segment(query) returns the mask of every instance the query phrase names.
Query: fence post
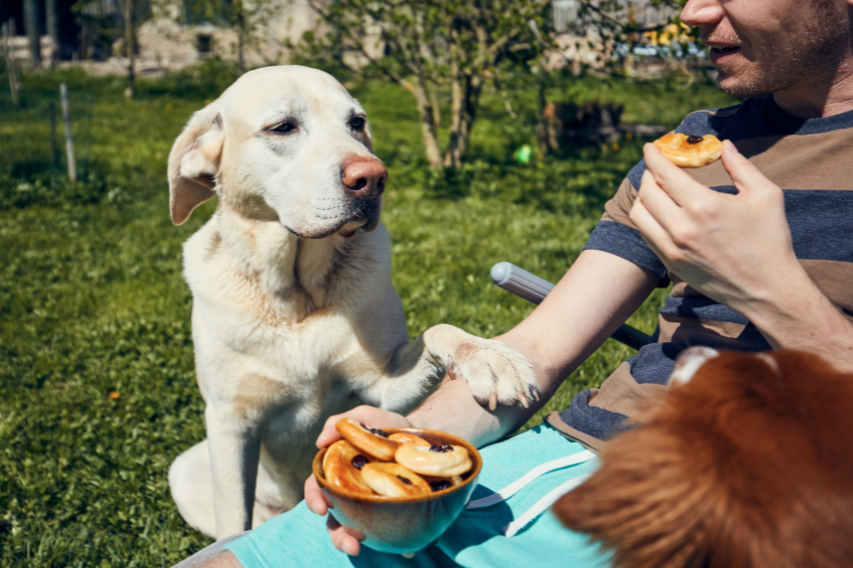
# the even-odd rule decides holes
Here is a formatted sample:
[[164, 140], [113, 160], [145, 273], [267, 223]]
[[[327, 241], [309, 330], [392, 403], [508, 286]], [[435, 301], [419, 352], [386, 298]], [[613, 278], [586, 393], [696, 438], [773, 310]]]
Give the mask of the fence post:
[[68, 173], [71, 184], [76, 183], [76, 167], [71, 127], [67, 87], [65, 83], [61, 83], [60, 88], [61, 101], [66, 137], [66, 150], [68, 166]]
[[12, 39], [15, 29], [15, 22], [13, 17], [2, 25], [2, 30], [3, 50], [8, 72], [11, 93], [13, 105], [17, 107], [19, 104], [19, 85], [17, 79], [12, 43]]
[[55, 167], [58, 163], [58, 148], [56, 130], [56, 106], [54, 101], [49, 102], [50, 133], [51, 145], [51, 165]]

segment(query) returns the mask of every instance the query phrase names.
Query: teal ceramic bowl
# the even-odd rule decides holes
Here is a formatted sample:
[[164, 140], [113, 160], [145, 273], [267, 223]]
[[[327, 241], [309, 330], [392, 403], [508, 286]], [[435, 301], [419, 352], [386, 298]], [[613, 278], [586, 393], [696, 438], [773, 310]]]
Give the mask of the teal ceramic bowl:
[[442, 432], [413, 428], [383, 428], [388, 433], [401, 432], [415, 434], [434, 444], [451, 444], [465, 447], [470, 454], [473, 466], [463, 483], [425, 496], [393, 498], [356, 494], [328, 484], [323, 475], [322, 462], [326, 449], [322, 449], [313, 460], [313, 471], [324, 492], [330, 497], [333, 503], [332, 515], [343, 525], [363, 531], [366, 536], [363, 545], [382, 552], [406, 554], [417, 552], [434, 541], [449, 528], [466, 506], [476, 485], [482, 465], [482, 458], [475, 448], [465, 440]]

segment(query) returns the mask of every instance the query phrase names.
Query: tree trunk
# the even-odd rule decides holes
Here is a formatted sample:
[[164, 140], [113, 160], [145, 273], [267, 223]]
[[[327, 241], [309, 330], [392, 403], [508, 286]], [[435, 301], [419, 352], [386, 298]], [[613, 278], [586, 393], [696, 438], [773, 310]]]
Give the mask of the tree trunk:
[[537, 144], [540, 154], [545, 155], [557, 151], [556, 141], [556, 137], [552, 135], [553, 123], [558, 118], [552, 115], [554, 111], [553, 104], [549, 109], [547, 105], [546, 94], [547, 85], [543, 73], [538, 74], [538, 112], [537, 135]]
[[238, 67], [240, 75], [244, 74], [246, 70], [245, 65], [244, 52], [245, 42], [248, 31], [248, 23], [246, 20], [245, 8], [241, 0], [235, 4], [236, 12], [237, 49]]
[[242, 29], [238, 33], [238, 64], [239, 72], [241, 75], [245, 73], [244, 48], [244, 33]]
[[15, 32], [15, 21], [13, 17], [0, 25], [2, 29], [3, 53], [6, 61], [12, 101], [13, 106], [17, 107], [19, 104], [19, 88], [14, 58], [12, 52], [12, 38]]
[[34, 67], [38, 68], [41, 64], [40, 35], [41, 28], [39, 4], [37, 0], [24, 0], [24, 15], [25, 27], [29, 42], [29, 46], [31, 63]]
[[[427, 93], [423, 78], [415, 75], [413, 88], [410, 90], [415, 97], [422, 129], [427, 158], [431, 167], [439, 167], [442, 163], [442, 157], [436, 130], [434, 123], [434, 112]], [[433, 92], [438, 88], [434, 83], [431, 87]]]
[[474, 121], [483, 82], [481, 76], [457, 75], [452, 82], [452, 91], [451, 128], [449, 146], [444, 158], [444, 165], [456, 170], [460, 169], [467, 153], [470, 141], [471, 127]]
[[439, 96], [439, 88], [435, 83], [431, 83], [429, 90], [429, 99], [432, 112], [432, 117], [434, 129], [437, 131], [441, 124], [441, 114]]
[[135, 77], [134, 68], [135, 64], [133, 14], [133, 0], [124, 0], [125, 40], [125, 44], [126, 54], [128, 58], [127, 77], [127, 84], [125, 94], [125, 99], [133, 99], [135, 95]]
[[47, 33], [51, 39], [53, 48], [51, 52], [50, 66], [54, 68], [61, 57], [61, 48], [59, 31], [58, 12], [58, 0], [46, 0], [46, 13]]

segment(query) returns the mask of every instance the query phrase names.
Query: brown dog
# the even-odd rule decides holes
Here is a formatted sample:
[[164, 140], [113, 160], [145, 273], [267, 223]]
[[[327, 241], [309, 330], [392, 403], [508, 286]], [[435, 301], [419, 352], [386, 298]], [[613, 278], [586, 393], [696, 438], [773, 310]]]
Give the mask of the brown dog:
[[662, 407], [643, 418], [641, 427], [618, 436], [603, 452], [601, 468], [585, 483], [559, 500], [553, 510], [568, 528], [586, 533], [614, 553], [614, 564], [624, 568], [736, 568], [853, 567], [853, 375], [843, 374], [815, 355], [801, 352], [776, 352], [758, 355], [693, 348], [680, 358], [670, 383], [672, 387]]

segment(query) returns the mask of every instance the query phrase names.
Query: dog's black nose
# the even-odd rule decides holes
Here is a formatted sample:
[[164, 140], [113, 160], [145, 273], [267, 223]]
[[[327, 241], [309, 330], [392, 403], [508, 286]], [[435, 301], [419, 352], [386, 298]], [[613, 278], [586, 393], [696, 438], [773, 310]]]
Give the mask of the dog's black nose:
[[345, 162], [341, 169], [341, 176], [346, 192], [356, 197], [375, 197], [383, 193], [388, 177], [387, 168], [376, 158], [355, 158]]

